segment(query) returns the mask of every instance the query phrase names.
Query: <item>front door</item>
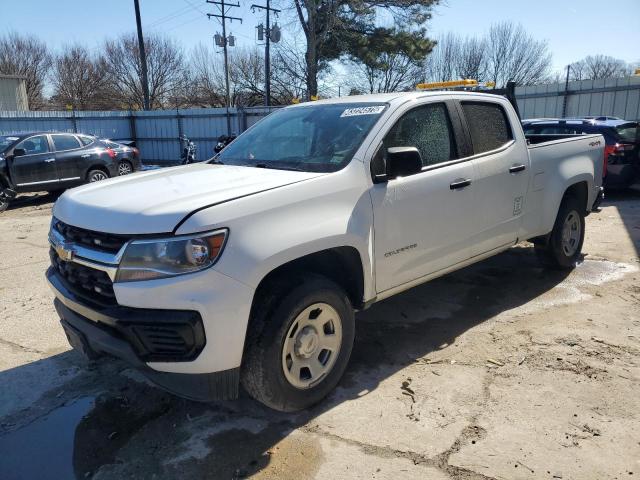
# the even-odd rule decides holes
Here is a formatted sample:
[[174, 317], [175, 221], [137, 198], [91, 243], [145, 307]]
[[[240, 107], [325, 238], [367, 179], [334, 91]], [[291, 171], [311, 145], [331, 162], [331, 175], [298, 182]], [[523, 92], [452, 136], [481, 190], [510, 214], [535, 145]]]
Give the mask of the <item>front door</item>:
[[372, 185], [371, 193], [374, 216], [374, 251], [376, 274], [376, 289], [378, 293], [442, 270], [465, 260], [471, 256], [470, 239], [474, 232], [474, 167], [472, 162], [460, 158], [462, 154], [454, 136], [451, 117], [456, 114], [442, 102], [422, 104], [413, 108], [400, 117], [386, 135], [373, 162], [390, 147], [401, 146], [414, 146], [420, 151], [423, 163], [423, 171], [410, 176], [390, 180], [386, 183]]
[[[19, 191], [32, 191], [45, 190], [58, 183], [58, 178], [54, 155], [51, 151], [47, 135], [37, 135], [25, 139], [15, 146], [13, 150], [14, 154], [11, 163], [10, 171], [14, 182]], [[21, 150], [23, 154], [18, 156], [14, 155], [17, 150]]]

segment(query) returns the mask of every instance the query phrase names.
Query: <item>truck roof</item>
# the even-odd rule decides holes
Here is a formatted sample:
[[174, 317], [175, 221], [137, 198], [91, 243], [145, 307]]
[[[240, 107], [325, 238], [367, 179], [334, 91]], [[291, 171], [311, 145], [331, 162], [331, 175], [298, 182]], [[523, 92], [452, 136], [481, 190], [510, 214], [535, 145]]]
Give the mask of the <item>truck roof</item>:
[[455, 97], [465, 96], [489, 99], [495, 99], [496, 95], [489, 93], [460, 91], [444, 90], [438, 91], [417, 91], [403, 92], [383, 93], [347, 96], [324, 99], [312, 102], [308, 102], [292, 105], [292, 107], [307, 106], [314, 104], [322, 105], [348, 103], [403, 103], [408, 100], [429, 97], [437, 97], [441, 96], [448, 97], [457, 96]]

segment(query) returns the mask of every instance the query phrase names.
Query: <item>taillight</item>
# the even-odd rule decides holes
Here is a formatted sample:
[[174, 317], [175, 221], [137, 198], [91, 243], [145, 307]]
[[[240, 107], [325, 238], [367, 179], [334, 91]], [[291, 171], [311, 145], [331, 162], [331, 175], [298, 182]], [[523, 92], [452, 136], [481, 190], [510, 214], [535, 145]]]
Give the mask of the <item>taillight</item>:
[[105, 150], [109, 157], [113, 159], [116, 158], [117, 154], [113, 149], [107, 147]]
[[615, 153], [616, 146], [614, 145], [606, 145], [604, 151], [603, 173], [602, 175], [604, 179], [605, 176], [606, 178], [608, 164], [610, 155], [614, 155]]
[[135, 157], [139, 157], [139, 151], [136, 147], [132, 147], [132, 149], [134, 153]]

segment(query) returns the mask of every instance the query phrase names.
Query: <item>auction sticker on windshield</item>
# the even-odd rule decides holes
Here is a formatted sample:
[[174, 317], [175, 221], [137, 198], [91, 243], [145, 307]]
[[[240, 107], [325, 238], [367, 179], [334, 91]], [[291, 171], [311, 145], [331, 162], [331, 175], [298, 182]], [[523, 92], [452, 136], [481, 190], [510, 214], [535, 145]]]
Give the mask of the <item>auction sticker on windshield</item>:
[[375, 105], [377, 106], [358, 107], [345, 109], [339, 118], [347, 117], [363, 115], [369, 115], [380, 114], [386, 107], [382, 105]]

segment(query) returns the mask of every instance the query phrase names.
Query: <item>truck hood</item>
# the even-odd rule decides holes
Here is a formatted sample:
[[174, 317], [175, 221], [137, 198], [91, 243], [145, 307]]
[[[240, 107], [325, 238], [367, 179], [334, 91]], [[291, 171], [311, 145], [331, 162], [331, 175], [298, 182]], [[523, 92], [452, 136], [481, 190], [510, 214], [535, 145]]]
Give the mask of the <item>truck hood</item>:
[[53, 210], [54, 216], [67, 224], [94, 231], [121, 234], [171, 233], [183, 218], [195, 210], [281, 187], [322, 175], [322, 173], [316, 173], [208, 164], [194, 164], [184, 166], [155, 170], [102, 181], [69, 190], [57, 200]]

